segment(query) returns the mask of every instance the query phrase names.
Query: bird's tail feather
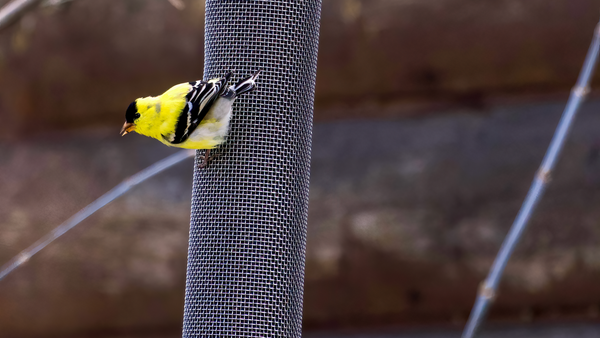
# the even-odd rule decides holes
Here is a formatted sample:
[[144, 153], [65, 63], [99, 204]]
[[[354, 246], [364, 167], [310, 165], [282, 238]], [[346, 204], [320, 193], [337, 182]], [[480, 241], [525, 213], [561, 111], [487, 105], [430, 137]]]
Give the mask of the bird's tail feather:
[[259, 75], [261, 71], [262, 70], [258, 70], [257, 72], [250, 76], [241, 80], [237, 83], [236, 84], [229, 87], [229, 89], [233, 92], [234, 96], [235, 97], [254, 90], [257, 87], [255, 81]]

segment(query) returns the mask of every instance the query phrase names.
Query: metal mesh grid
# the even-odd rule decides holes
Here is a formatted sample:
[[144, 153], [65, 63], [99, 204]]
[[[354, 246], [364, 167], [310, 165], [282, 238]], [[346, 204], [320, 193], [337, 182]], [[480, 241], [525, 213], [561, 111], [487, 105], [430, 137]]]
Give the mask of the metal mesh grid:
[[205, 79], [222, 76], [229, 70], [234, 71], [234, 81], [261, 68], [257, 91], [244, 95], [236, 101], [228, 143], [214, 152], [218, 156], [206, 169], [195, 169], [186, 289], [183, 337], [301, 337], [301, 328], [310, 156], [312, 132], [312, 120], [321, 0], [301, 1], [292, 0], [274, 1], [231, 1], [207, 0], [206, 5], [205, 50]]

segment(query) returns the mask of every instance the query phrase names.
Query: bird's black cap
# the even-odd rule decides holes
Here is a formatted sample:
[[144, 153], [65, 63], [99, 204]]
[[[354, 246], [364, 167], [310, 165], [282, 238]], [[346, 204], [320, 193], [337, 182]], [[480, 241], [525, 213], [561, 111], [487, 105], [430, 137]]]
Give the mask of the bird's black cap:
[[136, 101], [133, 101], [129, 106], [126, 111], [126, 122], [129, 123], [133, 123], [135, 118], [136, 118], [137, 110]]

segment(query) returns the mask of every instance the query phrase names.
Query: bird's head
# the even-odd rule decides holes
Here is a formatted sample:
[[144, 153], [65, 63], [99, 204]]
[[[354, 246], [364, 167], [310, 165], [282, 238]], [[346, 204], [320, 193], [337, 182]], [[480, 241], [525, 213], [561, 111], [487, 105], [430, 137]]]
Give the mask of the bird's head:
[[126, 111], [126, 120], [120, 132], [121, 136], [123, 136], [135, 130], [136, 128], [136, 121], [141, 117], [141, 113], [138, 110], [137, 104], [137, 100], [134, 100], [129, 106]]

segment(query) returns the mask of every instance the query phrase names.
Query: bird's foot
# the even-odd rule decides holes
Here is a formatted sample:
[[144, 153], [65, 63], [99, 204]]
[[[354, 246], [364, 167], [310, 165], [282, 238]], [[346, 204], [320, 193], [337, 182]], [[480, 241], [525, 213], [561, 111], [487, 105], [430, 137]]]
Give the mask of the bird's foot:
[[200, 169], [207, 167], [210, 162], [216, 157], [216, 154], [210, 155], [211, 151], [210, 149], [207, 149], [204, 155], [200, 155], [199, 158], [203, 161], [199, 164], [199, 168], [202, 168]]

